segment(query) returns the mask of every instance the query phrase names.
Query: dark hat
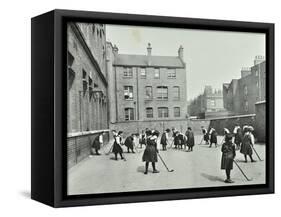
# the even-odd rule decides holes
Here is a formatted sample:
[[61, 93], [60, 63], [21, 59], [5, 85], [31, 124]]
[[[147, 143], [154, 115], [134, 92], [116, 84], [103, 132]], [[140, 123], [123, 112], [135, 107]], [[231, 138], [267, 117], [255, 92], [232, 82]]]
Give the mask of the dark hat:
[[169, 133], [170, 131], [169, 127], [168, 129], [164, 130]]
[[186, 128], [189, 130], [192, 130], [191, 127]]
[[152, 131], [150, 130], [146, 130], [145, 134], [146, 132], [146, 135], [150, 136], [148, 135], [152, 135]]
[[159, 131], [155, 130], [152, 134], [153, 136], [156, 135], [158, 137], [160, 135]]
[[120, 131], [119, 130], [118, 135], [120, 135], [124, 132], [122, 131]]

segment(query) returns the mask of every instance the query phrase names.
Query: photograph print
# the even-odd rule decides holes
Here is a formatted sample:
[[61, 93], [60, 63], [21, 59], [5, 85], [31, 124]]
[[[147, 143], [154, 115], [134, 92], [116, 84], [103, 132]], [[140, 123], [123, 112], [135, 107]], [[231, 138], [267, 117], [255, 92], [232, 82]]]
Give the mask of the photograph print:
[[179, 189], [189, 189], [213, 187], [248, 186], [266, 183], [266, 37], [264, 33], [173, 28], [78, 22], [67, 22], [67, 31], [67, 100], [67, 195], [80, 195]]

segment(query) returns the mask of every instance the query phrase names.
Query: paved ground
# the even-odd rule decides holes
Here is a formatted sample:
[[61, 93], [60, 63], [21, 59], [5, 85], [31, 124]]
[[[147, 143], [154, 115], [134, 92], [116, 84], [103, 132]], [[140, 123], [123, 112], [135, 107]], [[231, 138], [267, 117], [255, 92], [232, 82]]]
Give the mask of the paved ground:
[[[173, 149], [169, 149], [165, 152], [160, 150], [161, 155], [171, 169], [174, 169], [174, 172], [168, 172], [159, 159], [157, 164], [157, 168], [161, 172], [153, 175], [151, 167], [149, 175], [144, 175], [144, 164], [142, 158], [143, 149], [135, 154], [128, 154], [125, 152], [126, 161], [121, 160], [115, 161], [113, 154], [107, 155], [95, 156], [87, 158], [72, 168], [68, 172], [68, 195], [81, 194], [106, 193], [111, 192], [134, 191], [169, 189], [219, 186], [230, 186], [224, 182], [225, 176], [225, 171], [220, 169], [221, 152], [220, 150], [221, 146], [210, 148], [206, 145], [196, 145], [193, 152], [187, 152]], [[260, 184], [265, 183], [265, 161], [258, 161], [256, 155], [253, 155], [257, 162], [253, 163], [243, 163], [244, 158], [238, 151], [236, 160], [248, 176], [254, 180], [247, 182], [235, 165], [232, 174], [232, 179], [236, 182], [230, 185], [243, 185]], [[261, 158], [265, 159], [265, 148], [264, 144], [256, 144], [255, 147]], [[196, 144], [200, 143], [201, 136], [196, 136]], [[109, 146], [103, 148], [102, 152], [108, 152]], [[221, 141], [221, 136], [218, 140]]]

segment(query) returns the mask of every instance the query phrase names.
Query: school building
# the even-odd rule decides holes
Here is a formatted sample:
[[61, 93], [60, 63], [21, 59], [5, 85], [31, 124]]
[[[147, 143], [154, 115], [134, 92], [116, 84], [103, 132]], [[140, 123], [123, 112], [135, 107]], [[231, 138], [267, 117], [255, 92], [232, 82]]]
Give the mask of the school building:
[[[107, 89], [108, 85], [106, 67], [106, 48], [105, 29], [104, 25], [100, 24], [74, 23], [69, 23], [67, 27], [67, 113], [67, 149], [68, 169], [89, 155], [92, 141], [102, 131], [109, 132], [108, 119], [108, 98]], [[105, 137], [105, 141], [108, 140], [108, 133]]]
[[237, 79], [233, 79], [230, 83], [223, 84], [223, 94], [224, 108], [236, 115], [252, 114], [256, 114], [256, 104], [265, 101], [266, 75], [265, 60], [263, 56], [256, 56], [254, 60], [254, 65], [251, 67], [243, 67], [241, 71], [241, 78]]
[[146, 54], [142, 55], [128, 54], [120, 54], [117, 46], [107, 42], [107, 57], [109, 112], [109, 123], [111, 129], [122, 130], [127, 134], [140, 132], [143, 129], [152, 127], [161, 131], [166, 128], [170, 127], [182, 128], [186, 129], [187, 106], [186, 85], [187, 81], [186, 72], [186, 65], [183, 59], [183, 48], [181, 45], [178, 49], [177, 55], [173, 56], [157, 56], [152, 54], [152, 47], [150, 43], [148, 44]]

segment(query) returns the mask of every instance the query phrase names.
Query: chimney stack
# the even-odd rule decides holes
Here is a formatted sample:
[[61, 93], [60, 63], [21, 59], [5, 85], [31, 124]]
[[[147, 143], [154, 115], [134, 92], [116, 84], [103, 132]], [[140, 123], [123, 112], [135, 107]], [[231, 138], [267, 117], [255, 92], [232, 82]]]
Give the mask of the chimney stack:
[[118, 48], [115, 44], [113, 47], [113, 51], [114, 55], [118, 54]]
[[152, 48], [150, 43], [148, 43], [147, 51], [147, 55], [150, 56], [151, 56]]
[[178, 56], [182, 61], [183, 59], [183, 50], [184, 50], [182, 45], [181, 44], [178, 50]]

